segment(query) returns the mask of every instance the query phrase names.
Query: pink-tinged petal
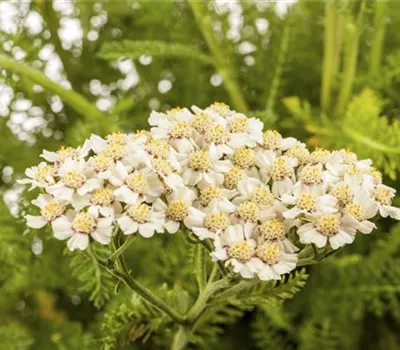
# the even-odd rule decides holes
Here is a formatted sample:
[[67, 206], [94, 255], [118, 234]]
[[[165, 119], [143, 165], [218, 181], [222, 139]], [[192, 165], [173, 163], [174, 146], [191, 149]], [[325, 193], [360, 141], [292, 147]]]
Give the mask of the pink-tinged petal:
[[31, 227], [32, 228], [38, 229], [42, 228], [47, 224], [47, 220], [42, 217], [43, 216], [38, 216], [26, 215], [25, 217], [27, 226]]
[[76, 250], [76, 249], [80, 250], [84, 250], [88, 247], [89, 243], [89, 238], [87, 234], [76, 233], [71, 237], [70, 237], [67, 243], [68, 248], [72, 251]]

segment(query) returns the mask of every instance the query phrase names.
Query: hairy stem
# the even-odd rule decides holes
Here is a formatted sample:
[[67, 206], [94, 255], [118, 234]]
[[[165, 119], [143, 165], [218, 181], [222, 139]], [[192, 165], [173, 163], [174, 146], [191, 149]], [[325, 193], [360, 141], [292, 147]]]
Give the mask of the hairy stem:
[[212, 26], [212, 20], [210, 15], [206, 13], [207, 10], [203, 2], [194, 0], [189, 0], [188, 2], [191, 8], [203, 36], [214, 59], [214, 64], [218, 72], [223, 79], [225, 87], [231, 98], [233, 106], [239, 111], [244, 113], [248, 112], [248, 107], [240, 89], [233, 70], [232, 66], [229, 61], [226, 54], [223, 51], [220, 44], [216, 38]]
[[195, 268], [196, 278], [200, 293], [204, 289], [206, 282], [206, 268], [205, 251], [204, 247], [200, 245], [196, 246]]
[[186, 327], [182, 325], [180, 325], [177, 332], [175, 334], [171, 348], [171, 350], [180, 350], [185, 349], [185, 348], [188, 343], [188, 332]]

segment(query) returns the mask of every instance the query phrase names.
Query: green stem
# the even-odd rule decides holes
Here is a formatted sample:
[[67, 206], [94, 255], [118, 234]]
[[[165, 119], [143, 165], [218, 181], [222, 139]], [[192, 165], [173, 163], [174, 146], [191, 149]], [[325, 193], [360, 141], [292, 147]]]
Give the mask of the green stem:
[[117, 258], [122, 254], [123, 254], [128, 247], [132, 244], [136, 237], [137, 236], [128, 236], [128, 237], [121, 246], [114, 251], [107, 259], [109, 262], [113, 261]]
[[203, 291], [199, 295], [195, 303], [192, 307], [187, 314], [187, 319], [189, 323], [194, 323], [196, 320], [205, 309], [207, 305], [207, 301], [208, 301], [210, 297], [218, 291], [229, 286], [231, 282], [226, 278], [221, 279], [215, 282], [208, 283]]
[[376, 1], [375, 4], [374, 29], [374, 35], [370, 53], [369, 72], [370, 79], [371, 83], [372, 83], [379, 73], [379, 70], [382, 59], [383, 45], [385, 35], [386, 25], [386, 19], [387, 1]]
[[[217, 260], [217, 262], [216, 262], [223, 276], [227, 276], [228, 274], [228, 272], [224, 264], [221, 260]], [[213, 249], [212, 248], [210, 244], [207, 240], [198, 240], [199, 245], [200, 244], [208, 250], [206, 251], [212, 252]]]
[[188, 343], [188, 332], [186, 327], [181, 325], [180, 325], [177, 332], [175, 334], [171, 348], [171, 350], [180, 350], [185, 349], [185, 348]]
[[326, 3], [325, 6], [325, 19], [324, 42], [324, 49], [323, 68], [321, 90], [321, 107], [323, 112], [327, 113], [331, 103], [333, 79], [339, 67], [340, 47], [340, 24], [341, 18], [339, 12], [332, 4]]
[[126, 267], [125, 261], [123, 259], [121, 255], [119, 255], [118, 260], [121, 267], [122, 271], [118, 269], [110, 267], [104, 262], [96, 258], [96, 257], [91, 250], [88, 250], [89, 254], [85, 256], [87, 256], [100, 266], [106, 270], [115, 277], [122, 282], [129, 288], [134, 292], [139, 295], [144, 299], [150, 304], [159, 310], [163, 312], [169, 316], [178, 323], [185, 323], [185, 318], [161, 299], [155, 295], [153, 293], [130, 276], [129, 272]]
[[93, 104], [80, 94], [72, 90], [68, 90], [58, 84], [50, 79], [43, 73], [30, 67], [24, 63], [18, 62], [0, 53], [0, 67], [21, 75], [46, 89], [46, 90], [59, 96], [67, 105], [85, 118], [91, 120], [95, 120], [98, 118], [103, 118], [104, 114], [96, 108]]
[[202, 1], [190, 0], [188, 2], [191, 8], [203, 36], [214, 59], [214, 64], [218, 72], [223, 79], [225, 87], [231, 98], [231, 101], [235, 109], [244, 113], [248, 112], [248, 107], [237, 82], [232, 66], [229, 61], [226, 54], [223, 51], [220, 44], [216, 38], [212, 26], [212, 20], [210, 15], [206, 13], [207, 11], [206, 6]]
[[195, 268], [196, 278], [200, 293], [204, 289], [206, 282], [206, 265], [205, 254], [205, 250], [202, 245], [197, 245], [196, 247], [196, 251]]
[[290, 25], [287, 19], [282, 36], [280, 48], [276, 68], [274, 74], [267, 101], [266, 107], [266, 111], [268, 115], [272, 114], [274, 112], [274, 108], [281, 78], [286, 57], [289, 45], [290, 33]]
[[356, 71], [359, 48], [361, 26], [365, 8], [365, 1], [362, 0], [357, 23], [348, 22], [347, 27], [346, 34], [347, 34], [344, 64], [343, 80], [341, 84], [341, 89], [339, 95], [335, 113], [336, 117], [341, 117], [345, 110], [348, 101], [351, 95]]

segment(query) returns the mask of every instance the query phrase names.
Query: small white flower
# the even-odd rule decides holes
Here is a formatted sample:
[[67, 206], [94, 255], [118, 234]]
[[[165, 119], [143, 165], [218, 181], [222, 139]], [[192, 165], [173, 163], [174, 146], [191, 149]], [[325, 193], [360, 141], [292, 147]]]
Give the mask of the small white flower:
[[44, 227], [46, 224], [55, 220], [59, 217], [64, 214], [68, 203], [64, 201], [60, 201], [49, 195], [45, 194], [40, 194], [37, 199], [32, 201], [33, 204], [41, 209], [41, 215], [39, 216], [26, 215], [25, 217], [28, 226], [34, 228], [38, 229]]
[[134, 172], [128, 174], [128, 172], [121, 162], [117, 162], [116, 166], [113, 171], [109, 179], [110, 183], [118, 187], [114, 192], [116, 199], [129, 204], [134, 204], [138, 201], [145, 201], [152, 202], [164, 193], [165, 189], [157, 174], [148, 169], [135, 170]]
[[214, 243], [215, 249], [212, 253], [212, 256], [215, 261], [218, 260], [226, 261], [226, 265], [232, 265], [234, 273], [239, 273], [244, 278], [253, 278], [257, 272], [259, 267], [258, 260], [255, 256], [257, 243], [252, 237], [254, 225], [248, 223], [243, 226], [241, 225], [233, 225], [226, 228], [225, 232], [215, 239]]
[[224, 188], [218, 186], [208, 185], [200, 190], [200, 194], [197, 203], [200, 209], [210, 208], [211, 207], [216, 208], [220, 211], [228, 213], [231, 213], [235, 211], [235, 205], [229, 200], [235, 195], [235, 191]]
[[113, 218], [98, 218], [97, 214], [93, 211], [88, 210], [88, 212], [80, 212], [70, 211], [66, 214], [52, 221], [52, 226], [54, 237], [60, 240], [64, 240], [68, 239], [67, 246], [72, 251], [76, 249], [85, 250], [89, 244], [89, 236], [102, 245], [106, 245], [110, 243], [113, 229]]
[[377, 202], [380, 215], [383, 217], [390, 217], [396, 220], [400, 220], [400, 208], [395, 207], [390, 204], [392, 204], [392, 200], [396, 193], [396, 190], [387, 186], [383, 185], [379, 185], [373, 190], [372, 194], [375, 201]]
[[350, 218], [346, 215], [342, 216], [336, 213], [333, 214], [329, 213], [319, 213], [308, 217], [309, 222], [304, 224], [299, 227], [297, 232], [300, 238], [300, 242], [304, 244], [314, 243], [319, 249], [325, 246], [329, 243], [333, 249], [337, 249], [345, 245], [353, 242], [356, 234], [356, 228], [354, 224], [354, 220]]
[[214, 207], [215, 208], [207, 208], [203, 211], [192, 207], [188, 211], [188, 216], [184, 219], [184, 223], [186, 227], [190, 229], [202, 240], [209, 238], [215, 239], [222, 232], [230, 225], [230, 221], [228, 215]]
[[297, 262], [297, 255], [295, 254], [286, 252], [282, 246], [281, 246], [276, 242], [265, 241], [258, 245], [256, 250], [257, 262], [254, 264], [258, 272], [258, 276], [262, 281], [269, 280], [280, 280], [282, 275], [286, 274], [295, 269]]
[[196, 198], [196, 194], [193, 190], [186, 187], [182, 187], [178, 190], [173, 192], [167, 196], [167, 202], [165, 202], [159, 198], [154, 202], [153, 207], [155, 211], [162, 213], [165, 218], [164, 226], [166, 230], [170, 233], [174, 233], [178, 231], [183, 220], [188, 216], [192, 203]]
[[258, 143], [262, 143], [263, 137], [262, 128], [263, 130], [263, 123], [259, 119], [253, 118], [248, 118], [244, 115], [237, 113], [228, 119], [228, 128], [231, 134], [228, 142], [228, 146], [235, 149], [245, 146], [251, 147], [255, 147]]
[[55, 183], [56, 182], [55, 178], [57, 174], [57, 171], [55, 167], [44, 162], [42, 162], [38, 165], [26, 169], [25, 174], [27, 178], [16, 181], [20, 184], [24, 185], [29, 184], [31, 185], [30, 190], [31, 190], [37, 187], [41, 188], [45, 188]]
[[202, 182], [206, 184], [214, 185], [222, 184], [224, 180], [224, 173], [228, 172], [232, 168], [232, 164], [230, 160], [220, 160], [217, 154], [211, 150], [205, 151], [207, 150], [194, 151], [190, 153], [181, 160], [182, 172], [182, 177], [185, 185], [194, 186]]
[[84, 146], [76, 148], [68, 147], [61, 147], [58, 151], [54, 152], [44, 150], [40, 156], [50, 163], [54, 163], [58, 165], [62, 164], [66, 159], [70, 158], [76, 160], [82, 159], [87, 156], [90, 151], [90, 145], [89, 141], [85, 141]]
[[119, 226], [125, 235], [130, 235], [139, 232], [140, 235], [146, 238], [149, 238], [153, 236], [155, 232], [159, 233], [163, 233], [164, 229], [164, 217], [163, 213], [154, 211], [152, 206], [145, 203], [139, 203], [132, 205], [128, 206], [126, 212], [117, 218], [117, 222]]
[[46, 190], [55, 197], [60, 200], [65, 200], [72, 203], [72, 205], [80, 201], [80, 197], [102, 186], [102, 180], [96, 178], [92, 178], [93, 171], [87, 164], [84, 159], [75, 160], [68, 158], [61, 166], [58, 171], [58, 175], [60, 179], [56, 184], [49, 186]]

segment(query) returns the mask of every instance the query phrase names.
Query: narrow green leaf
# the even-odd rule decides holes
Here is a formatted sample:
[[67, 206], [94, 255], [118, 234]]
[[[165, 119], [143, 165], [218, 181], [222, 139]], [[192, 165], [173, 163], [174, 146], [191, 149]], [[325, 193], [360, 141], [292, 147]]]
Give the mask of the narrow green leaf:
[[129, 58], [136, 59], [143, 55], [170, 57], [176, 57], [194, 59], [206, 64], [212, 64], [213, 62], [212, 58], [193, 47], [187, 45], [175, 43], [170, 43], [159, 41], [135, 41], [125, 40], [121, 42], [108, 42], [103, 44], [97, 57], [107, 60], [115, 60], [121, 58]]

